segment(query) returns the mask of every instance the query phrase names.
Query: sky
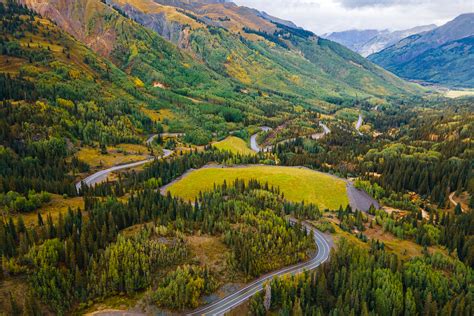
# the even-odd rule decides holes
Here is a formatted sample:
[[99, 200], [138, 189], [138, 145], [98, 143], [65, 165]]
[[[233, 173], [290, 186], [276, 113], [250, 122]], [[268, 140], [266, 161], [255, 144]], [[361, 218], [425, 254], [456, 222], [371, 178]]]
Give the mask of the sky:
[[283, 19], [291, 20], [296, 24], [320, 35], [326, 33], [351, 29], [379, 29], [400, 30], [422, 25], [432, 24], [441, 25], [463, 13], [474, 12], [474, 0], [231, 0], [237, 4], [254, 8]]

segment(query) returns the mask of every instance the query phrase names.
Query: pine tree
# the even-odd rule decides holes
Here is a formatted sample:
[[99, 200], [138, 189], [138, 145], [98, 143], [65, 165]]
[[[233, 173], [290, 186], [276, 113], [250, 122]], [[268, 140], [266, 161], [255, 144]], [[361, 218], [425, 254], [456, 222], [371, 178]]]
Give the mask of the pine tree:
[[300, 299], [297, 297], [294, 302], [292, 311], [291, 315], [294, 316], [303, 316], [303, 311], [300, 303]]
[[411, 288], [409, 288], [406, 290], [405, 297], [405, 305], [404, 314], [405, 316], [409, 316], [416, 315], [416, 305], [413, 294]]

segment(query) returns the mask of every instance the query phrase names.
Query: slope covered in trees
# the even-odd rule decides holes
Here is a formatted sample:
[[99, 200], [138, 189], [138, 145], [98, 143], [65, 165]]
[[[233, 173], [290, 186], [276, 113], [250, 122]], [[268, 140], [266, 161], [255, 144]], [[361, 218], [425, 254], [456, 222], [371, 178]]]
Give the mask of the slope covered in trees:
[[[97, 0], [89, 0], [87, 6], [78, 5], [77, 1], [69, 1], [68, 5], [78, 9], [74, 11], [65, 10], [64, 0], [56, 0], [45, 5], [34, 0], [24, 0], [26, 4], [51, 18], [96, 50], [109, 57], [120, 67], [141, 78], [145, 83], [160, 82], [179, 92], [203, 99], [212, 99], [219, 102], [225, 100], [244, 106], [239, 100], [247, 95], [240, 90], [247, 90], [254, 93], [265, 92], [273, 102], [283, 105], [285, 100], [292, 99], [311, 105], [317, 100], [335, 98], [341, 102], [361, 96], [367, 97], [376, 96], [382, 97], [391, 94], [416, 93], [420, 91], [379, 68], [357, 55], [334, 43], [328, 44], [323, 40], [319, 41], [312, 33], [264, 19], [256, 11], [236, 6], [232, 3], [218, 3], [188, 11], [172, 6], [165, 6], [149, 0], [108, 2], [110, 7]], [[267, 42], [260, 42], [263, 37], [251, 38], [245, 37], [244, 27], [272, 36], [282, 38], [274, 48]], [[159, 36], [155, 32], [172, 41], [185, 51], [179, 50]], [[127, 17], [146, 25], [150, 30], [130, 21]], [[305, 58], [301, 57], [298, 51], [303, 52]], [[117, 14], [116, 7], [124, 16]], [[286, 46], [294, 48], [287, 51]]]
[[43, 190], [56, 193], [76, 194], [71, 183], [74, 178], [66, 173], [86, 170], [87, 166], [74, 159], [66, 160], [73, 152], [74, 145], [98, 142], [104, 145], [122, 142], [140, 142], [140, 134], [154, 129], [153, 122], [138, 109], [146, 100], [150, 102], [156, 98], [144, 88], [105, 59], [100, 58], [84, 46], [73, 39], [48, 20], [42, 18], [25, 8], [10, 4], [6, 6], [0, 2], [0, 14], [2, 34], [0, 41], [1, 54], [0, 79], [0, 113], [0, 158], [2, 169], [0, 180], [0, 192], [6, 192], [10, 190], [25, 193], [32, 189], [38, 192]]
[[406, 37], [397, 43], [383, 50], [367, 57], [372, 61], [400, 76], [405, 78], [450, 86], [469, 87], [473, 87], [472, 75], [473, 77], [472, 64], [474, 52], [472, 36], [474, 36], [473, 26], [474, 24], [474, 13], [470, 12], [459, 16], [445, 24], [430, 31], [421, 33]]
[[251, 302], [251, 310], [253, 315], [265, 315], [267, 311], [274, 313], [297, 315], [441, 315], [469, 315], [474, 312], [473, 289], [474, 276], [473, 271], [454, 259], [439, 255], [426, 255], [402, 262], [396, 255], [385, 251], [383, 244], [372, 242], [368, 250], [345, 240], [339, 243], [337, 250], [333, 252], [329, 261], [315, 271], [288, 278], [278, 279], [271, 282], [267, 291], [259, 294]]
[[[160, 306], [179, 309], [197, 307], [201, 296], [212, 291], [219, 285], [216, 281], [217, 277], [208, 267], [179, 266], [185, 263], [195, 265], [184, 237], [195, 233], [221, 236], [231, 252], [230, 267], [248, 278], [254, 277], [275, 269], [307, 259], [314, 246], [314, 240], [300, 226], [291, 226], [284, 216], [288, 214], [317, 218], [321, 215], [314, 205], [285, 202], [277, 190], [252, 180], [248, 183], [236, 180], [232, 185], [217, 187], [214, 191], [202, 195], [194, 206], [170, 196], [164, 196], [151, 189], [140, 190], [123, 203], [112, 197], [102, 201], [93, 197], [87, 197], [85, 210], [70, 211], [55, 224], [49, 215], [45, 221], [39, 214], [37, 227], [27, 227], [21, 222], [15, 223], [11, 217], [0, 225], [0, 249], [2, 257], [2, 276], [26, 273], [32, 290], [39, 299], [57, 313], [63, 314], [77, 307], [77, 303], [124, 293], [129, 295], [141, 293], [152, 285], [156, 286], [156, 290], [146, 294]], [[155, 223], [133, 236], [127, 237], [120, 233], [125, 228], [149, 222]], [[184, 294], [176, 289], [182, 287], [190, 289]], [[172, 267], [177, 270], [165, 274]], [[268, 236], [278, 236], [275, 240]]]

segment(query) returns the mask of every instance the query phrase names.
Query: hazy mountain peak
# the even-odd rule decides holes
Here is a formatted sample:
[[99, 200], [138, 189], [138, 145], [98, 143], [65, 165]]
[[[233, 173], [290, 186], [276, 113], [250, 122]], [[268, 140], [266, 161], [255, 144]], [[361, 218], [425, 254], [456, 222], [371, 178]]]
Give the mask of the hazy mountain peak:
[[367, 30], [359, 30], [355, 29], [344, 31], [324, 34], [323, 37], [332, 40], [341, 44], [360, 54], [364, 57], [377, 52], [385, 48], [394, 44], [403, 38], [414, 34], [431, 30], [437, 27], [432, 23], [431, 25], [419, 26], [405, 30], [389, 31], [388, 29], [382, 30], [369, 29]]

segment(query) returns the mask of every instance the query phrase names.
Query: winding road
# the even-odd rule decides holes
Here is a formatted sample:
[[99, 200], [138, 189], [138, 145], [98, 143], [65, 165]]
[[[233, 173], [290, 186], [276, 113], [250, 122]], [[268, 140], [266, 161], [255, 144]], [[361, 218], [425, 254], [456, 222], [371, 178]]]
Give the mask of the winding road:
[[355, 128], [357, 131], [360, 137], [361, 136], [363, 135], [359, 130], [362, 125], [363, 121], [363, 118], [361, 114], [359, 114], [358, 120], [356, 124]]
[[[163, 159], [172, 155], [173, 151], [167, 149], [163, 149], [163, 155], [156, 157], [150, 157], [144, 160], [126, 164], [113, 166], [107, 169], [101, 170], [91, 175], [80, 181], [75, 184], [78, 193], [84, 184], [88, 186], [92, 186], [103, 181], [113, 172], [121, 170], [126, 169], [137, 167], [152, 161], [156, 159]], [[149, 146], [158, 135], [156, 134], [149, 137], [145, 143]]]
[[[318, 251], [310, 260], [269, 273], [252, 282], [234, 293], [193, 311], [187, 315], [223, 315], [227, 312], [238, 306], [257, 293], [263, 290], [265, 283], [277, 277], [288, 275], [292, 275], [315, 269], [323, 263], [329, 258], [331, 246], [326, 237], [318, 230], [306, 222], [300, 222], [308, 234], [312, 233]], [[122, 165], [114, 166], [110, 168], [96, 172], [76, 184], [76, 188], [79, 192], [83, 184], [90, 186], [94, 185], [104, 180], [111, 173], [115, 171], [136, 167], [158, 159], [153, 156], [145, 160]], [[356, 200], [359, 192], [353, 186], [348, 184], [348, 196], [351, 201]], [[258, 152], [262, 150], [258, 145], [256, 141], [258, 133], [251, 136], [251, 146], [254, 151]], [[323, 130], [321, 137], [331, 132], [327, 126], [320, 122], [320, 126], [322, 126]], [[158, 158], [167, 158], [174, 153], [173, 151], [164, 149], [164, 154]], [[153, 135], [147, 139], [146, 144], [149, 146], [158, 135]], [[361, 209], [368, 208], [369, 204], [363, 199]], [[268, 131], [272, 128], [264, 126], [259, 128], [262, 131]], [[291, 223], [296, 221], [290, 218]], [[115, 315], [115, 310], [110, 313]], [[349, 190], [350, 186], [354, 190]]]
[[262, 291], [266, 282], [278, 277], [285, 275], [292, 275], [315, 269], [329, 258], [330, 250], [330, 245], [324, 235], [309, 224], [303, 221], [302, 224], [304, 226], [308, 233], [313, 233], [315, 242], [317, 246], [318, 251], [313, 258], [305, 262], [281, 269], [263, 276], [236, 292], [219, 300], [198, 309], [188, 314], [189, 315], [222, 315], [241, 304], [254, 295], [259, 292]]
[[[456, 192], [452, 192], [449, 196], [449, 200], [453, 206], [454, 207], [456, 207], [458, 203], [458, 202], [455, 201], [454, 198], [453, 198]], [[462, 207], [460, 203], [461, 211], [463, 214], [465, 211]]]
[[[253, 134], [250, 139], [250, 145], [252, 150], [258, 153], [259, 152], [263, 149], [258, 145], [257, 141], [257, 137], [259, 133], [258, 131], [257, 133]], [[261, 126], [263, 127], [259, 127], [260, 131], [264, 131], [264, 132], [272, 130], [272, 128], [267, 126]]]
[[[263, 151], [264, 152], [268, 152], [272, 150], [275, 146], [276, 145], [270, 145], [263, 148], [258, 145], [257, 141], [257, 137], [260, 132], [256, 132], [258, 133], [253, 134], [250, 139], [250, 146], [253, 151], [258, 153], [259, 152]], [[309, 136], [314, 140], [320, 139], [331, 132], [331, 131], [326, 125], [321, 122], [319, 122], [319, 126], [323, 127], [323, 132], [321, 133], [316, 133]], [[272, 127], [263, 126], [259, 127], [260, 131], [268, 131], [272, 130]], [[289, 138], [291, 139], [286, 139], [279, 142], [276, 144], [282, 144], [291, 141], [295, 140], [297, 138]]]
[[324, 123], [320, 122], [319, 121], [319, 127], [320, 125], [323, 129], [323, 132], [321, 133], [316, 133], [311, 135], [311, 137], [313, 140], [317, 140], [320, 139], [331, 132], [331, 131]]

